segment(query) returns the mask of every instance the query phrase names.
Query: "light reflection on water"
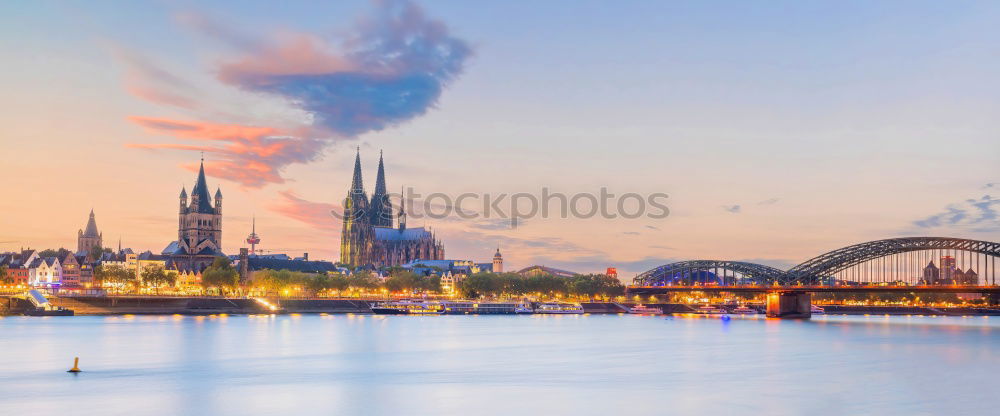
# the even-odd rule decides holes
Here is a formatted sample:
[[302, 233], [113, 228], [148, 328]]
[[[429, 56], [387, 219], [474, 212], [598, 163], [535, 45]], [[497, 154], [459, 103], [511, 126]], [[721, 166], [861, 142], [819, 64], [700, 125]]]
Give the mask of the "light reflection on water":
[[[192, 414], [231, 415], [286, 414], [438, 415], [575, 414], [714, 414], [755, 413], [799, 415], [990, 414], [993, 400], [982, 392], [992, 390], [999, 367], [1000, 317], [822, 316], [804, 321], [757, 318], [602, 316], [455, 316], [275, 315], [186, 317], [162, 316], [0, 318], [0, 408], [3, 414], [146, 415]], [[74, 356], [81, 356], [81, 375], [66, 374]]]

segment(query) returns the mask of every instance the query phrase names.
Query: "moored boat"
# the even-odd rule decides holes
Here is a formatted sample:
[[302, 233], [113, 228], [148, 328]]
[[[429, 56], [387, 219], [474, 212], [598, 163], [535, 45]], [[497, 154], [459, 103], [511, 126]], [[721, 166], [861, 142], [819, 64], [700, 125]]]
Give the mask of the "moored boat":
[[441, 303], [443, 309], [443, 313], [449, 315], [484, 314], [512, 314], [527, 313], [524, 305], [519, 303], [489, 302], [463, 301], [446, 301]]
[[547, 303], [541, 303], [536, 306], [533, 313], [542, 314], [583, 314], [584, 311], [581, 305], [568, 303], [549, 302]]
[[387, 315], [439, 315], [443, 313], [443, 308], [441, 304], [436, 302], [424, 302], [402, 301], [393, 302], [378, 302], [372, 305], [371, 309], [374, 314]]
[[695, 309], [697, 314], [725, 314], [726, 311], [717, 307], [710, 305], [705, 305]]
[[628, 309], [629, 314], [652, 315], [659, 315], [663, 314], [662, 308], [658, 307], [651, 307], [640, 304], [638, 304]]

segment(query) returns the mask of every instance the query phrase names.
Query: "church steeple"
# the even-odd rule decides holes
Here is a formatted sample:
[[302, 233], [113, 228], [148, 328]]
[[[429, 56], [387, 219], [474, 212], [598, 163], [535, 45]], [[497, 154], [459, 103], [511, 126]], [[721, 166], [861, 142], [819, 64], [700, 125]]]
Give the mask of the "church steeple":
[[376, 184], [370, 205], [370, 221], [374, 227], [392, 227], [392, 209], [391, 202], [387, 193], [386, 186], [383, 157], [380, 150], [380, 155], [377, 173]]
[[382, 152], [380, 150], [380, 156], [378, 166], [376, 182], [374, 193], [374, 195], [385, 195], [387, 191], [386, 190], [384, 167]]
[[202, 158], [196, 183], [192, 190], [191, 197], [192, 211], [204, 213], [214, 213], [214, 208], [212, 207], [212, 203], [209, 192], [204, 167], [204, 159]]
[[364, 194], [364, 191], [362, 175], [360, 157], [360, 147], [358, 147], [356, 154], [353, 176], [351, 187], [349, 192], [353, 194]]

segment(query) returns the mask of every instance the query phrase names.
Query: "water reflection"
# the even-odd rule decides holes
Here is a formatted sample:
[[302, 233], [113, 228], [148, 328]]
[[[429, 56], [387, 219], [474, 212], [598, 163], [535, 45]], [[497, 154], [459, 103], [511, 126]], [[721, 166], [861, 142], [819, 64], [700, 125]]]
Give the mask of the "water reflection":
[[[141, 316], [123, 317], [3, 318], [0, 322], [0, 402], [5, 414], [144, 415], [183, 414], [244, 415], [268, 414], [485, 415], [521, 413], [560, 414], [726, 414], [737, 412], [780, 414], [989, 414], [992, 407], [973, 386], [990, 386], [999, 363], [996, 351], [1000, 319], [974, 317], [868, 316], [819, 316], [807, 321], [780, 321], [751, 316], [732, 316], [730, 320], [700, 316], [653, 317], [635, 316], [446, 316], [424, 317], [347, 315]], [[74, 378], [64, 372], [77, 355], [85, 372]]]

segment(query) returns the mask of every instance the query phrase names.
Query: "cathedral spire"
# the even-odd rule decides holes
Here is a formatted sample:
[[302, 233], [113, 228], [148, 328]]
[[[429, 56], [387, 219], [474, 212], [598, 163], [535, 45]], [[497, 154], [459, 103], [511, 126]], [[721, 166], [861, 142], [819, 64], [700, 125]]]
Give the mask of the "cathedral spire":
[[214, 209], [212, 207], [204, 167], [204, 160], [202, 155], [198, 176], [194, 187], [191, 194], [192, 199], [191, 202], [193, 210], [197, 212], [206, 213], [213, 213]]
[[392, 222], [393, 212], [391, 202], [387, 193], [384, 166], [381, 150], [380, 155], [375, 188], [370, 205], [370, 221], [373, 226], [378, 227], [392, 227]]
[[363, 194], [364, 190], [362, 178], [361, 164], [360, 159], [360, 147], [357, 148], [355, 163], [352, 182], [350, 192], [351, 193]]
[[385, 178], [383, 158], [381, 150], [380, 155], [378, 166], [376, 182], [374, 193], [374, 195], [385, 195], [387, 191], [386, 190]]

